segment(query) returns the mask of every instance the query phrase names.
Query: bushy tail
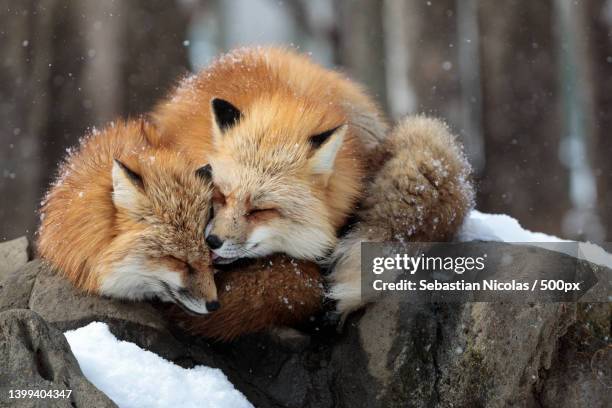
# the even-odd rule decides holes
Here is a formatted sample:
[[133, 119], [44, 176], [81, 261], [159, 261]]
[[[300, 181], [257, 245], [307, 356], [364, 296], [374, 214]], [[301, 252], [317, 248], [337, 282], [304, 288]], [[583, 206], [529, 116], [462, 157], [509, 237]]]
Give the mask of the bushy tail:
[[471, 167], [466, 159], [461, 147], [445, 123], [439, 120], [420, 116], [406, 118], [398, 123], [377, 154], [382, 163], [366, 191], [365, 198], [358, 213], [359, 222], [353, 230], [342, 239], [332, 257], [334, 268], [329, 277], [330, 283], [329, 297], [338, 301], [336, 309], [344, 315], [372, 300], [374, 293], [362, 293], [360, 268], [361, 242], [367, 241], [372, 242], [397, 241], [408, 242], [438, 242], [451, 240], [459, 228], [474, 202], [474, 191], [471, 181]]
[[289, 326], [299, 323], [320, 312], [323, 296], [323, 285], [318, 266], [312, 262], [293, 260], [283, 255], [275, 255], [269, 258], [258, 259], [248, 266], [238, 267], [216, 274], [215, 279], [218, 288], [221, 307], [218, 311], [204, 316], [192, 316], [186, 314], [176, 307], [171, 309], [171, 321], [176, 322], [189, 333], [220, 341], [230, 341], [244, 335], [261, 331], [277, 326]]

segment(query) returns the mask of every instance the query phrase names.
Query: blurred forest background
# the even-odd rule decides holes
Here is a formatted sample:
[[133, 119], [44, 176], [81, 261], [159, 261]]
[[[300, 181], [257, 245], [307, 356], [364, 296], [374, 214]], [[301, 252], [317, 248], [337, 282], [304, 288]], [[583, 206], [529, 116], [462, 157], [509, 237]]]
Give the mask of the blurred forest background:
[[324, 65], [345, 70], [349, 76], [364, 83], [393, 119], [418, 111], [444, 117], [461, 138], [477, 173], [479, 210], [510, 214], [530, 229], [578, 239], [612, 240], [612, 17], [612, 0], [219, 0], [0, 0], [0, 241], [26, 234], [32, 236], [38, 220], [36, 212], [41, 198], [67, 148], [74, 145], [93, 126], [101, 126], [119, 116], [137, 115], [150, 109], [186, 71], [203, 68], [217, 53], [246, 44], [282, 44], [299, 48]]

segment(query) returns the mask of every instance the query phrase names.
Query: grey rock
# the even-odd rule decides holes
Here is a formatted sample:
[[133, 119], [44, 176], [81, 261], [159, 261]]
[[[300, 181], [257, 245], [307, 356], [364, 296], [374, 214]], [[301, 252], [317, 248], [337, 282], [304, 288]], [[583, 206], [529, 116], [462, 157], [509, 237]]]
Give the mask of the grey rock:
[[[503, 407], [508, 406], [539, 406], [547, 378], [559, 356], [558, 351], [568, 331], [577, 321], [577, 303], [477, 303], [413, 304], [400, 302], [396, 296], [390, 296], [370, 305], [361, 316], [349, 322], [346, 335], [332, 347], [331, 365], [334, 371], [334, 390], [340, 406], [388, 407], [471, 406]], [[511, 277], [529, 274], [534, 265], [556, 265], [568, 262], [569, 255], [533, 248], [530, 255], [532, 263], [519, 262], [512, 265], [513, 271], [501, 271]], [[597, 398], [606, 395], [599, 390]]]
[[29, 245], [26, 237], [22, 237], [9, 241], [0, 243], [0, 282], [7, 276], [27, 263], [29, 259], [29, 254], [28, 249]]
[[[45, 323], [36, 313], [26, 310], [13, 310], [0, 313], [0, 360], [2, 364], [2, 371], [0, 375], [0, 407], [59, 407], [95, 408], [117, 407], [112, 401], [97, 389], [84, 377], [74, 356], [63, 334]], [[9, 399], [9, 390], [73, 390], [69, 398], [47, 399], [39, 398]]]
[[29, 301], [33, 286], [37, 276], [43, 266], [40, 261], [36, 260], [26, 264], [21, 268], [9, 274], [0, 283], [0, 312], [12, 309], [23, 309], [29, 307]]
[[69, 281], [55, 273], [50, 267], [42, 266], [37, 274], [30, 297], [28, 306], [48, 322], [62, 331], [76, 329], [94, 321], [106, 322], [115, 336], [122, 339], [133, 342], [166, 358], [172, 360], [186, 358], [183, 351], [184, 347], [173, 337], [167, 329], [167, 322], [162, 313], [149, 303], [143, 302], [129, 302], [89, 295], [74, 288]]
[[[558, 407], [581, 406], [581, 400], [590, 406], [609, 406], [606, 391], [610, 385], [610, 303], [602, 303], [589, 306], [570, 303], [482, 303], [414, 304], [398, 301], [397, 297], [384, 298], [349, 318], [341, 334], [314, 322], [305, 335], [286, 330], [245, 337], [229, 344], [212, 343], [184, 334], [165, 318], [163, 305], [124, 302], [87, 295], [74, 289], [71, 284], [37, 260], [10, 274], [0, 289], [0, 307], [26, 307], [39, 314], [53, 327], [62, 331], [80, 327], [92, 321], [105, 321], [118, 338], [132, 342], [184, 367], [201, 364], [222, 369], [234, 385], [257, 407], [325, 408], [338, 407], [400, 407], [527, 406]], [[532, 263], [514, 263], [509, 276], [525, 273]], [[535, 249], [535, 256], [551, 256], [547, 250]], [[555, 253], [559, 262], [566, 262], [567, 255]], [[593, 348], [585, 348], [584, 341], [593, 343]]]
[[600, 408], [612, 406], [612, 351], [610, 344], [612, 305], [608, 303], [578, 305], [578, 321], [561, 340], [559, 350], [551, 367], [544, 374], [544, 380], [540, 386], [539, 400], [543, 406], [561, 408], [579, 407]]

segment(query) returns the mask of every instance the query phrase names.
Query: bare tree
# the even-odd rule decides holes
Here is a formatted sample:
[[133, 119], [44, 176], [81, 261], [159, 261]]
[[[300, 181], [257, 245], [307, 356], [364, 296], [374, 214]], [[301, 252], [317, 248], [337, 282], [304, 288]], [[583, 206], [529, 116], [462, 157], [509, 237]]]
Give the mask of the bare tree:
[[568, 176], [567, 170], [559, 160], [559, 147], [562, 134], [562, 120], [560, 112], [560, 85], [556, 63], [555, 21], [553, 10], [553, 0], [545, 0], [528, 2], [510, 1], [498, 2], [479, 0], [479, 25], [481, 29], [481, 66], [483, 101], [483, 126], [486, 162], [479, 188], [479, 205], [484, 211], [509, 213], [520, 220], [528, 228], [560, 235], [562, 221], [569, 207]]
[[407, 22], [408, 34], [409, 57], [410, 61], [408, 75], [416, 96], [416, 109], [420, 112], [424, 112], [445, 118], [458, 128], [461, 121], [460, 102], [460, 79], [458, 63], [457, 24], [455, 0], [438, 0], [436, 1], [415, 1], [406, 3], [405, 18]]
[[586, 45], [588, 58], [583, 61], [588, 64], [587, 81], [590, 86], [590, 117], [592, 125], [590, 129], [591, 137], [589, 141], [590, 153], [593, 164], [594, 174], [596, 179], [598, 212], [604, 231], [606, 241], [612, 240], [612, 138], [609, 133], [612, 128], [612, 23], [609, 16], [610, 10], [606, 11], [606, 5], [610, 3], [603, 0], [589, 0], [583, 2], [585, 8], [583, 16], [583, 26], [586, 31]]
[[362, 82], [386, 110], [387, 106], [387, 86], [385, 72], [385, 53], [383, 19], [383, 2], [378, 0], [348, 0], [335, 2], [339, 19], [339, 63], [345, 66], [354, 79]]
[[0, 3], [0, 54], [4, 60], [0, 68], [0, 139], [2, 146], [0, 150], [0, 168], [2, 172], [0, 179], [0, 240], [11, 238], [28, 233], [32, 233], [35, 223], [35, 207], [38, 202], [43, 183], [47, 179], [44, 158], [44, 153], [47, 147], [44, 142], [53, 101], [49, 91], [49, 85], [54, 83], [53, 66], [53, 47], [55, 28], [55, 11], [59, 6], [59, 1], [53, 0], [16, 2], [8, 0]]
[[117, 116], [137, 115], [149, 109], [187, 67], [187, 55], [183, 42], [186, 36], [187, 18], [176, 3], [162, 0], [143, 0], [124, 2], [86, 0], [77, 2], [65, 0], [17, 1], [4, 0], [0, 4], [0, 55], [5, 59], [0, 69], [0, 137], [3, 147], [0, 151], [0, 240], [34, 232], [37, 220], [36, 211], [40, 199], [67, 147], [74, 145], [90, 126], [100, 125]]

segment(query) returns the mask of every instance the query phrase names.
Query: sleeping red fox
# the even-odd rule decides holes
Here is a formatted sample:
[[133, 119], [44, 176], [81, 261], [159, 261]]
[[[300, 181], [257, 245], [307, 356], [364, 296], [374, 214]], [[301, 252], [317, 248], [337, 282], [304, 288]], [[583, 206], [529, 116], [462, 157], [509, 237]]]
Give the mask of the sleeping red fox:
[[336, 73], [318, 66], [302, 55], [278, 48], [254, 48], [238, 50], [224, 56], [198, 74], [184, 81], [169, 98], [158, 106], [153, 115], [160, 130], [160, 144], [183, 151], [199, 163], [209, 163], [214, 185], [214, 218], [207, 228], [207, 241], [219, 260], [228, 262], [241, 257], [262, 257], [278, 251], [300, 259], [321, 260], [335, 247], [338, 232], [362, 195], [366, 149], [376, 145], [385, 135], [386, 125], [379, 110], [359, 86]]
[[146, 139], [156, 132], [152, 127], [141, 121], [132, 121], [112, 125], [86, 139], [78, 150], [68, 156], [61, 170], [60, 177], [50, 190], [41, 208], [41, 223], [38, 233], [38, 249], [40, 256], [55, 267], [77, 287], [91, 293], [124, 299], [137, 300], [158, 297], [163, 300], [176, 303], [190, 312], [200, 314], [216, 310], [219, 306], [209, 251], [203, 240], [204, 229], [210, 217], [211, 188], [207, 176], [189, 164], [184, 156], [176, 152], [152, 148]]
[[61, 169], [61, 176], [51, 188], [41, 208], [41, 223], [38, 233], [38, 249], [40, 256], [79, 288], [92, 294], [131, 300], [155, 298], [174, 303], [189, 313], [179, 316], [195, 334], [225, 340], [273, 326], [297, 323], [316, 313], [322, 306], [323, 290], [318, 266], [309, 262], [291, 260], [283, 255], [232, 271], [225, 271], [213, 277], [210, 252], [205, 243], [204, 231], [210, 216], [211, 190], [207, 171], [191, 164], [184, 154], [152, 147], [148, 141], [156, 136], [156, 130], [145, 122], [131, 121], [114, 124], [88, 137], [76, 152], [69, 155]]

